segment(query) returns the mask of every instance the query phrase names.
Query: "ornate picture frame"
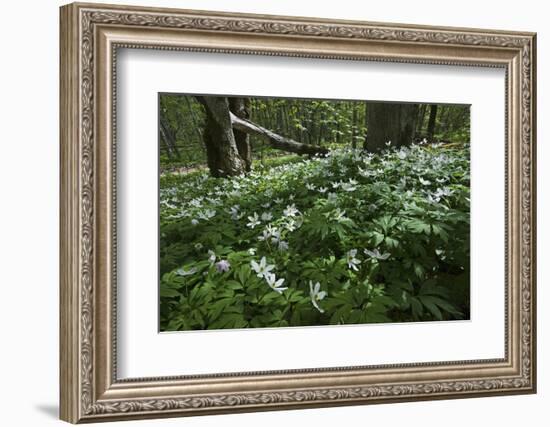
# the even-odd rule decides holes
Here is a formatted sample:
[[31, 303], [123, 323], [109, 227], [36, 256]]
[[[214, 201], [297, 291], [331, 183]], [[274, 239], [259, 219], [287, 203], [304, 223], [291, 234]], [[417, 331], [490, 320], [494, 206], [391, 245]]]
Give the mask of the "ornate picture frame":
[[[61, 137], [60, 346], [61, 419], [72, 423], [299, 408], [530, 393], [536, 392], [536, 173], [535, 169], [536, 141], [536, 34], [530, 33], [346, 21], [76, 3], [61, 7], [61, 28], [60, 133]], [[315, 369], [231, 374], [222, 373], [200, 376], [117, 379], [116, 290], [116, 108], [116, 61], [118, 48], [172, 50], [327, 59], [386, 61], [404, 63], [485, 66], [504, 68], [506, 75], [506, 102], [505, 228], [505, 357], [500, 359]]]

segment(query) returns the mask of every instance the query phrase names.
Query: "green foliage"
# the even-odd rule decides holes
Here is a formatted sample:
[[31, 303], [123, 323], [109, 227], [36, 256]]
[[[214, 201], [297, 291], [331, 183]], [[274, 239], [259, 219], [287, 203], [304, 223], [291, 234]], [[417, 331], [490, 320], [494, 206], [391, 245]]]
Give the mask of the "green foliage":
[[216, 329], [469, 319], [469, 145], [451, 147], [422, 144], [388, 150], [376, 155], [350, 149], [335, 149], [325, 158], [302, 159], [297, 156], [288, 156], [266, 164], [257, 164], [253, 172], [245, 176], [229, 178], [211, 178], [203, 170], [184, 175], [168, 174], [161, 176], [160, 227], [160, 274], [161, 330]]
[[205, 120], [203, 108], [192, 96], [186, 96], [163, 94], [159, 97], [159, 125], [164, 124], [167, 135], [160, 133], [160, 164], [163, 169], [189, 168], [206, 163], [206, 158], [202, 135], [202, 129]]
[[[299, 142], [331, 148], [362, 148], [367, 134], [367, 114], [370, 102], [366, 101], [358, 101], [275, 98], [249, 98], [250, 102], [249, 110], [250, 120], [268, 129]], [[166, 124], [169, 132], [173, 137], [173, 141], [166, 141], [160, 137], [160, 166], [163, 171], [180, 170], [186, 171], [206, 165], [206, 158], [202, 134], [205, 121], [205, 112], [203, 106], [191, 95], [161, 94], [159, 107], [160, 121]], [[469, 107], [461, 105], [439, 105], [436, 119], [434, 137], [435, 141], [458, 142], [468, 142], [470, 138]], [[281, 151], [271, 148], [264, 138], [251, 134], [250, 139], [253, 160], [263, 165], [271, 158], [280, 156]], [[419, 104], [419, 115], [416, 125], [416, 137], [421, 139], [426, 135], [429, 116], [429, 104]]]

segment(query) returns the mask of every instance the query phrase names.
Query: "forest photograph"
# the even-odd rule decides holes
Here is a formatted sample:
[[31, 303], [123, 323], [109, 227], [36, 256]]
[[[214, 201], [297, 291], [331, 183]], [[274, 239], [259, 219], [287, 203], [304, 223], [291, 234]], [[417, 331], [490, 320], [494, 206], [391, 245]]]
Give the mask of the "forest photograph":
[[159, 188], [159, 276], [160, 332], [175, 331], [469, 320], [470, 316], [470, 105], [384, 102], [364, 100], [278, 98], [159, 93], [158, 102]]

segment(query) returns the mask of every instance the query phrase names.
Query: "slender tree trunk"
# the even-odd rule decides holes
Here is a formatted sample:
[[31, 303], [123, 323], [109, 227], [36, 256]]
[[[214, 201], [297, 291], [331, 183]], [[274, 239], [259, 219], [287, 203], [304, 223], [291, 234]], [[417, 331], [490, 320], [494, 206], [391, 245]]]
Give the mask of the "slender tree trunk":
[[193, 109], [193, 106], [188, 96], [183, 97], [186, 99], [187, 104], [191, 117], [193, 123], [193, 127], [196, 131], [199, 143], [203, 152], [205, 152], [205, 148], [204, 141], [202, 133], [201, 128], [199, 125], [199, 122], [197, 118]]
[[238, 175], [244, 173], [246, 169], [245, 163], [239, 154], [231, 122], [231, 114], [229, 108], [229, 103], [227, 97], [201, 96], [196, 96], [196, 99], [205, 106], [206, 114], [206, 121], [203, 136], [207, 153], [207, 163], [209, 167], [211, 175], [215, 177], [221, 177]]
[[468, 122], [470, 114], [469, 107], [468, 109], [464, 108], [465, 109], [461, 109], [457, 119], [456, 120], [453, 127], [453, 130], [457, 130], [464, 127], [468, 125]]
[[352, 138], [351, 144], [353, 149], [357, 149], [357, 108], [358, 106], [356, 102], [354, 102], [352, 108]]
[[319, 126], [319, 131], [317, 141], [317, 146], [321, 146], [321, 144], [323, 140], [324, 134], [324, 130], [325, 124], [324, 124], [326, 117], [326, 113], [325, 111], [321, 111], [321, 118]]
[[269, 127], [270, 128], [275, 128], [275, 122], [273, 118], [273, 103], [271, 99], [267, 99], [266, 102], [267, 108], [265, 109], [266, 115], [266, 122], [265, 126]]
[[160, 140], [161, 144], [163, 147], [169, 159], [172, 159], [172, 153], [169, 146], [167, 142], [168, 136], [167, 138], [166, 132], [164, 127], [161, 122], [161, 125], [159, 126]]
[[[340, 142], [340, 134], [341, 120], [338, 113], [338, 115], [337, 116], [335, 112], [336, 124], [335, 122], [336, 126], [335, 132], [336, 131], [334, 134], [335, 138], [334, 140], [336, 144], [339, 144]], [[338, 102], [336, 104], [336, 111], [340, 112], [341, 108], [341, 104], [342, 103]]]
[[288, 115], [289, 117], [288, 109], [286, 101], [285, 102], [281, 107], [281, 111], [283, 123], [284, 131], [286, 135], [291, 135], [290, 127], [289, 124], [289, 120]]
[[445, 131], [449, 131], [450, 127], [451, 112], [451, 108], [450, 107], [446, 108], [446, 111], [442, 112], [445, 114], [440, 114], [440, 122], [442, 126]]
[[438, 107], [436, 104], [430, 106], [430, 112], [427, 131], [429, 141], [433, 140], [433, 138], [435, 130]]
[[166, 120], [162, 114], [160, 116], [160, 123], [161, 137], [164, 141], [169, 157], [173, 156], [179, 159], [180, 155], [179, 151], [177, 147], [176, 140], [173, 132], [169, 124]]
[[422, 133], [424, 129], [424, 124], [425, 116], [427, 109], [428, 106], [426, 104], [422, 104], [419, 109], [418, 118], [417, 124], [416, 127], [417, 132], [423, 136]]
[[413, 140], [415, 132], [418, 109], [418, 104], [400, 104], [378, 103], [373, 103], [369, 105], [367, 117], [368, 133], [366, 144], [367, 149], [374, 152], [382, 150], [387, 142], [391, 141], [392, 146], [401, 146], [410, 144]]
[[[233, 132], [236, 144], [239, 155], [244, 162], [244, 167], [247, 172], [251, 171], [252, 161], [252, 157], [249, 134], [234, 128]], [[237, 117], [248, 120], [250, 117], [250, 102], [249, 98], [229, 98], [229, 107], [231, 112]]]
[[368, 121], [369, 103], [365, 101], [364, 106], [364, 121], [365, 131], [363, 143], [363, 149], [367, 151], [367, 144], [368, 130], [369, 132], [368, 125], [369, 125]]
[[304, 128], [305, 126], [305, 130], [306, 131], [302, 130], [301, 142], [307, 143], [309, 144], [311, 143], [311, 139], [310, 137], [312, 129], [312, 123], [310, 123], [310, 113], [306, 108], [305, 106], [301, 106], [302, 112], [302, 116], [301, 123]]

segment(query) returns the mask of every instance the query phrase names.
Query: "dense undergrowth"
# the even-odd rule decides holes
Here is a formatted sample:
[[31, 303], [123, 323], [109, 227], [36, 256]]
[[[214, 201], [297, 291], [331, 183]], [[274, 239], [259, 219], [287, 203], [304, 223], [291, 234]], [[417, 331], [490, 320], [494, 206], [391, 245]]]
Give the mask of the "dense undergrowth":
[[273, 164], [258, 166], [249, 175], [224, 179], [209, 177], [205, 170], [184, 175], [168, 174], [161, 176], [160, 218], [160, 275], [161, 331], [181, 330], [447, 320], [469, 318], [469, 145], [412, 145], [374, 155], [358, 150], [333, 150], [328, 157], [306, 159], [294, 156], [276, 159]]

